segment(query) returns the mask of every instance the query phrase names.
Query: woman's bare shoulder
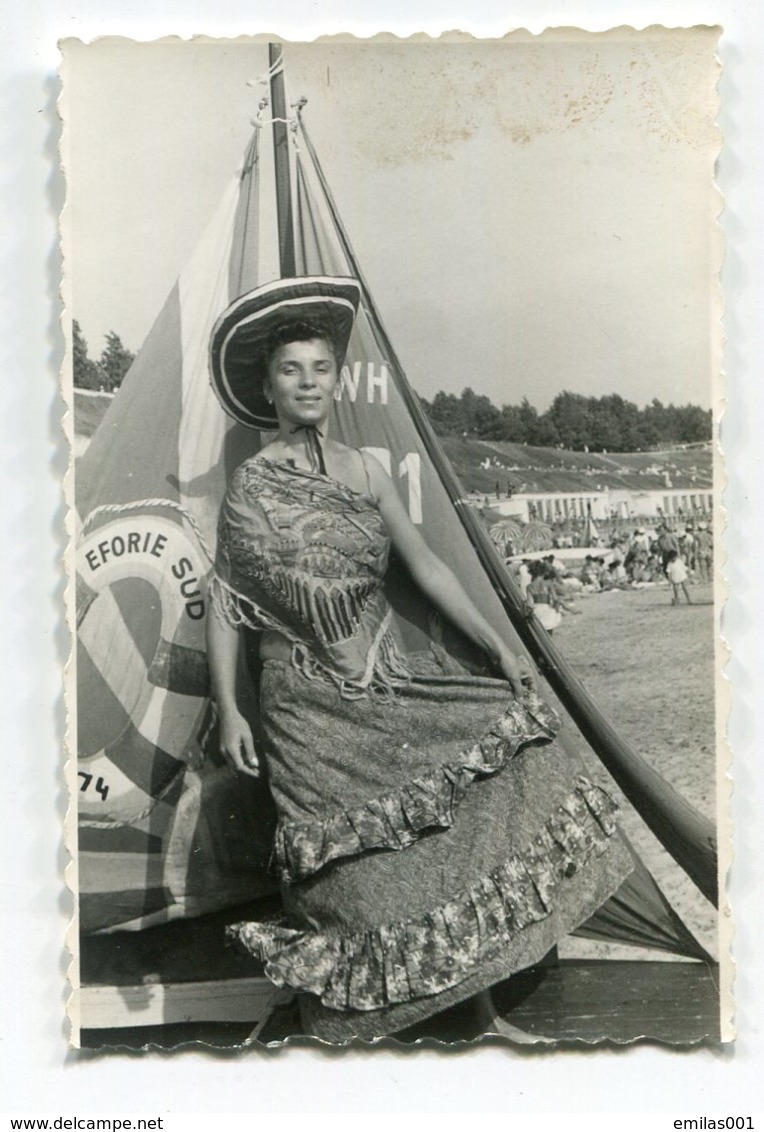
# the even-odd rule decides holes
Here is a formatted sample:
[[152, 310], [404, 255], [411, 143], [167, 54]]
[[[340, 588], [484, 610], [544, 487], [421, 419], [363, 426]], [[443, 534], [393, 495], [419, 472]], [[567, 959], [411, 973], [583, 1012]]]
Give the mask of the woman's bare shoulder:
[[263, 455], [264, 449], [257, 453], [248, 457], [237, 466], [229, 478], [227, 486], [227, 492], [229, 496], [243, 492], [250, 494], [255, 484], [261, 477], [261, 473], [267, 470], [268, 466], [277, 463], [276, 459]]
[[358, 461], [361, 456], [361, 450], [357, 448], [349, 446], [343, 442], [332, 439], [333, 440], [324, 442], [324, 450], [329, 453], [336, 459], [349, 461], [351, 464]]
[[274, 441], [265, 445], [256, 452], [249, 456], [239, 464], [234, 473], [235, 476], [241, 472], [244, 473], [248, 470], [256, 470], [261, 469], [269, 464], [277, 463], [284, 459], [284, 454], [281, 450], [281, 445]]
[[353, 490], [360, 492], [366, 492], [370, 487], [368, 471], [366, 463], [366, 454], [361, 449], [349, 446], [339, 441], [332, 441], [330, 450], [325, 449], [325, 453], [330, 459], [330, 472], [333, 467], [338, 478]]
[[283, 448], [283, 444], [277, 440], [271, 440], [263, 445], [259, 450], [244, 461], [245, 464], [260, 465], [270, 462], [272, 463], [283, 459], [285, 455]]

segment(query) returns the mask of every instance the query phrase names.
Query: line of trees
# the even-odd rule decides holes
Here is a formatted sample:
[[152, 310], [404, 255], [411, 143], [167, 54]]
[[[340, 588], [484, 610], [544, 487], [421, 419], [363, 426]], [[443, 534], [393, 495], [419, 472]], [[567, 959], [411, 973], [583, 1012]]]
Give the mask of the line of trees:
[[105, 346], [98, 361], [89, 358], [87, 341], [83, 335], [78, 322], [73, 320], [73, 382], [75, 387], [85, 389], [112, 392], [119, 387], [133, 360], [135, 355], [124, 347], [119, 336], [112, 331], [105, 335]]
[[[421, 402], [437, 434], [441, 436], [465, 436], [485, 440], [504, 441], [543, 447], [560, 447], [576, 451], [615, 452], [644, 451], [674, 444], [705, 442], [712, 438], [712, 412], [693, 405], [677, 406], [654, 399], [642, 409], [617, 394], [589, 397], [567, 391], [557, 394], [546, 413], [539, 413], [525, 397], [519, 405], [504, 404], [499, 410], [487, 396], [465, 387], [460, 395], [438, 392], [431, 402], [421, 397]], [[89, 357], [87, 343], [78, 322], [73, 320], [73, 378], [75, 387], [112, 392], [119, 387], [135, 357], [114, 331], [106, 335], [104, 348], [98, 361]]]
[[644, 451], [674, 444], [710, 441], [712, 434], [712, 412], [695, 405], [676, 406], [654, 399], [643, 409], [614, 393], [600, 397], [589, 397], [565, 391], [558, 394], [546, 412], [540, 414], [525, 397], [519, 405], [507, 405], [497, 408], [486, 395], [477, 394], [467, 386], [459, 396], [438, 391], [431, 403], [422, 398], [423, 406], [437, 434], [443, 436], [460, 436], [582, 451], [603, 452]]

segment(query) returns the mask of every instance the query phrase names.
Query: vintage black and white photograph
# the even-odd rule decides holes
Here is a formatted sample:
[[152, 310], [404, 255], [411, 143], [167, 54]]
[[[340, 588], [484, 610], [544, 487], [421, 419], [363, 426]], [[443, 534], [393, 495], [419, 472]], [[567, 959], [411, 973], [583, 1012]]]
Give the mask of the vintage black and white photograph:
[[482, 41], [466, 35], [295, 43], [266, 38], [63, 41], [61, 154], [68, 195], [62, 225], [71, 473], [70, 620], [77, 639], [69, 673], [71, 941], [71, 1045], [86, 1049], [171, 1049], [188, 1042], [241, 1050], [311, 1039], [332, 1045], [484, 1042], [543, 1057], [571, 1047], [652, 1041], [682, 1048], [732, 1041], [728, 918], [719, 918], [728, 861], [726, 711], [720, 632], [721, 199], [716, 187], [719, 28], [649, 28], [590, 33], [567, 28]]

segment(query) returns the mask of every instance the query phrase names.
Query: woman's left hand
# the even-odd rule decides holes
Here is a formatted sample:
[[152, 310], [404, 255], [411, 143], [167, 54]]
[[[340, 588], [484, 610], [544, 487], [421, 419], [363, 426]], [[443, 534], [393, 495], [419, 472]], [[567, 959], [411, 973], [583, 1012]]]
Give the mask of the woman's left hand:
[[503, 674], [510, 684], [516, 697], [521, 697], [526, 691], [530, 689], [535, 691], [536, 687], [535, 675], [529, 662], [523, 654], [515, 655], [508, 649], [502, 648], [499, 658], [499, 666]]

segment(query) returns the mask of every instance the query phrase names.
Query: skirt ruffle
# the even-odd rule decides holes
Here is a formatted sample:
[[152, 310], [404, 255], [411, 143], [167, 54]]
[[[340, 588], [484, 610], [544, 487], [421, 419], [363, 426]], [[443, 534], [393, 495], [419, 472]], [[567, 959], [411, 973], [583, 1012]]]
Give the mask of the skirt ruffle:
[[402, 850], [411, 845], [427, 830], [452, 826], [456, 810], [467, 789], [476, 778], [497, 773], [509, 760], [528, 745], [551, 742], [560, 726], [559, 717], [534, 693], [528, 692], [522, 702], [513, 700], [480, 740], [454, 758], [424, 775], [417, 776], [397, 789], [366, 800], [361, 804], [312, 821], [280, 822], [276, 834], [276, 855], [283, 882], [294, 883], [315, 873], [330, 861], [372, 850]]
[[558, 891], [593, 858], [602, 853], [616, 830], [616, 803], [602, 790], [581, 776], [574, 790], [525, 848], [453, 899], [418, 918], [347, 935], [302, 931], [276, 925], [250, 922], [230, 926], [230, 934], [265, 963], [266, 975], [277, 985], [311, 993], [332, 1009], [376, 1010], [386, 1006], [435, 995], [471, 976], [480, 964], [495, 957], [523, 929], [547, 917], [553, 909]]
[[560, 938], [582, 924], [613, 894], [634, 866], [615, 826], [616, 804], [553, 739], [560, 721], [536, 696], [516, 701], [503, 680], [468, 676], [413, 677], [398, 688], [393, 701], [372, 695], [349, 701], [329, 682], [311, 679], [286, 662], [266, 662], [261, 683], [261, 716], [269, 783], [279, 817], [278, 847], [282, 872], [283, 924], [243, 923], [232, 929], [235, 940], [262, 959], [273, 983], [298, 990], [309, 1031], [332, 1042], [394, 1033], [539, 961]]

